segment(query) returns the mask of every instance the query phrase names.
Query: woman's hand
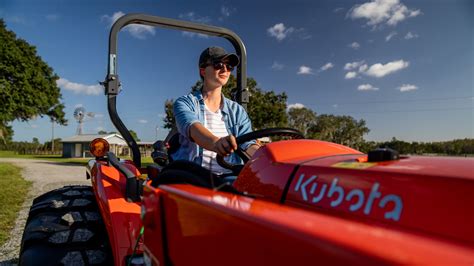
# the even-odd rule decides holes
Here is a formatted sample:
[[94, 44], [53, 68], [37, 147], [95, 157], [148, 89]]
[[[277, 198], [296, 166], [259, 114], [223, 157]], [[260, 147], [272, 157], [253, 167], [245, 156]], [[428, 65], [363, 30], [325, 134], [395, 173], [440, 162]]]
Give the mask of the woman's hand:
[[214, 146], [213, 151], [222, 156], [227, 156], [234, 152], [237, 148], [236, 138], [232, 135], [227, 136], [219, 138], [214, 144]]

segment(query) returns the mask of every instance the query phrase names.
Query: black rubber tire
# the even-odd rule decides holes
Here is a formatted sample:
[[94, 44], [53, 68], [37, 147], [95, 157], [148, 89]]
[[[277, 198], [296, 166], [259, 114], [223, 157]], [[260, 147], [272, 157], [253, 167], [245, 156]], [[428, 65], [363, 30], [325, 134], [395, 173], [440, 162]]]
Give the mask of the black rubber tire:
[[103, 222], [91, 186], [67, 186], [52, 191], [37, 197], [33, 202], [22, 238], [19, 265], [113, 265], [113, 260], [106, 229]]

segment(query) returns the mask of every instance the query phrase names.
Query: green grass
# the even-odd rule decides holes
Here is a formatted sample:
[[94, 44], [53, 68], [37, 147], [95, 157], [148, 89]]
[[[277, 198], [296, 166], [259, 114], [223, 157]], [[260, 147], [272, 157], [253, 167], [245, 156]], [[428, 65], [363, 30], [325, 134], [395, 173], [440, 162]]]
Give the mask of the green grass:
[[21, 175], [21, 169], [11, 164], [5, 163], [0, 163], [0, 247], [6, 241], [13, 226], [18, 213], [23, 203], [31, 185], [31, 182], [23, 179]]

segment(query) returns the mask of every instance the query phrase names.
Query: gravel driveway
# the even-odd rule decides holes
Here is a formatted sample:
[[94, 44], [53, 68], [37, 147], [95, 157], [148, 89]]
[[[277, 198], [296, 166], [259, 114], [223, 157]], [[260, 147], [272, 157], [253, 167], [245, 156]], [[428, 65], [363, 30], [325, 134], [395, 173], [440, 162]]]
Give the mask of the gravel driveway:
[[22, 168], [22, 175], [25, 179], [33, 182], [32, 186], [20, 211], [9, 239], [4, 245], [0, 247], [0, 266], [9, 265], [17, 265], [21, 239], [23, 231], [30, 207], [34, 198], [48, 191], [68, 185], [90, 185], [90, 180], [86, 180], [85, 166], [69, 165], [50, 161], [31, 159], [20, 159], [0, 158], [0, 162], [5, 162], [12, 163]]

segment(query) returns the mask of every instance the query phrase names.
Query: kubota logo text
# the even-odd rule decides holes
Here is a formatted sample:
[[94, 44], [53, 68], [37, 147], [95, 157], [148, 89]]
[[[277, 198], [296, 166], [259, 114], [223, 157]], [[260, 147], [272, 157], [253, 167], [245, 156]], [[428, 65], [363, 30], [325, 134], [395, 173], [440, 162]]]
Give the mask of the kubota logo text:
[[[386, 219], [391, 219], [395, 221], [399, 221], [403, 207], [402, 199], [397, 195], [393, 194], [389, 194], [382, 197], [381, 193], [378, 191], [380, 184], [376, 182], [372, 186], [371, 190], [368, 196], [360, 189], [351, 189], [347, 194], [343, 187], [337, 185], [339, 179], [337, 177], [332, 180], [329, 190], [325, 194], [328, 184], [322, 184], [318, 194], [316, 191], [319, 185], [317, 182], [317, 176], [313, 175], [305, 180], [305, 174], [301, 174], [294, 190], [296, 192], [300, 191], [302, 197], [304, 201], [308, 201], [316, 204], [322, 200], [325, 195], [328, 199], [332, 199], [329, 206], [334, 207], [338, 206], [344, 201], [353, 202], [349, 207], [349, 211], [354, 212], [362, 208], [365, 215], [370, 215], [373, 205], [375, 200], [381, 198], [378, 204], [378, 208], [384, 208], [390, 202], [394, 202], [394, 209], [385, 212], [384, 217]], [[352, 200], [356, 197], [356, 201]]]

